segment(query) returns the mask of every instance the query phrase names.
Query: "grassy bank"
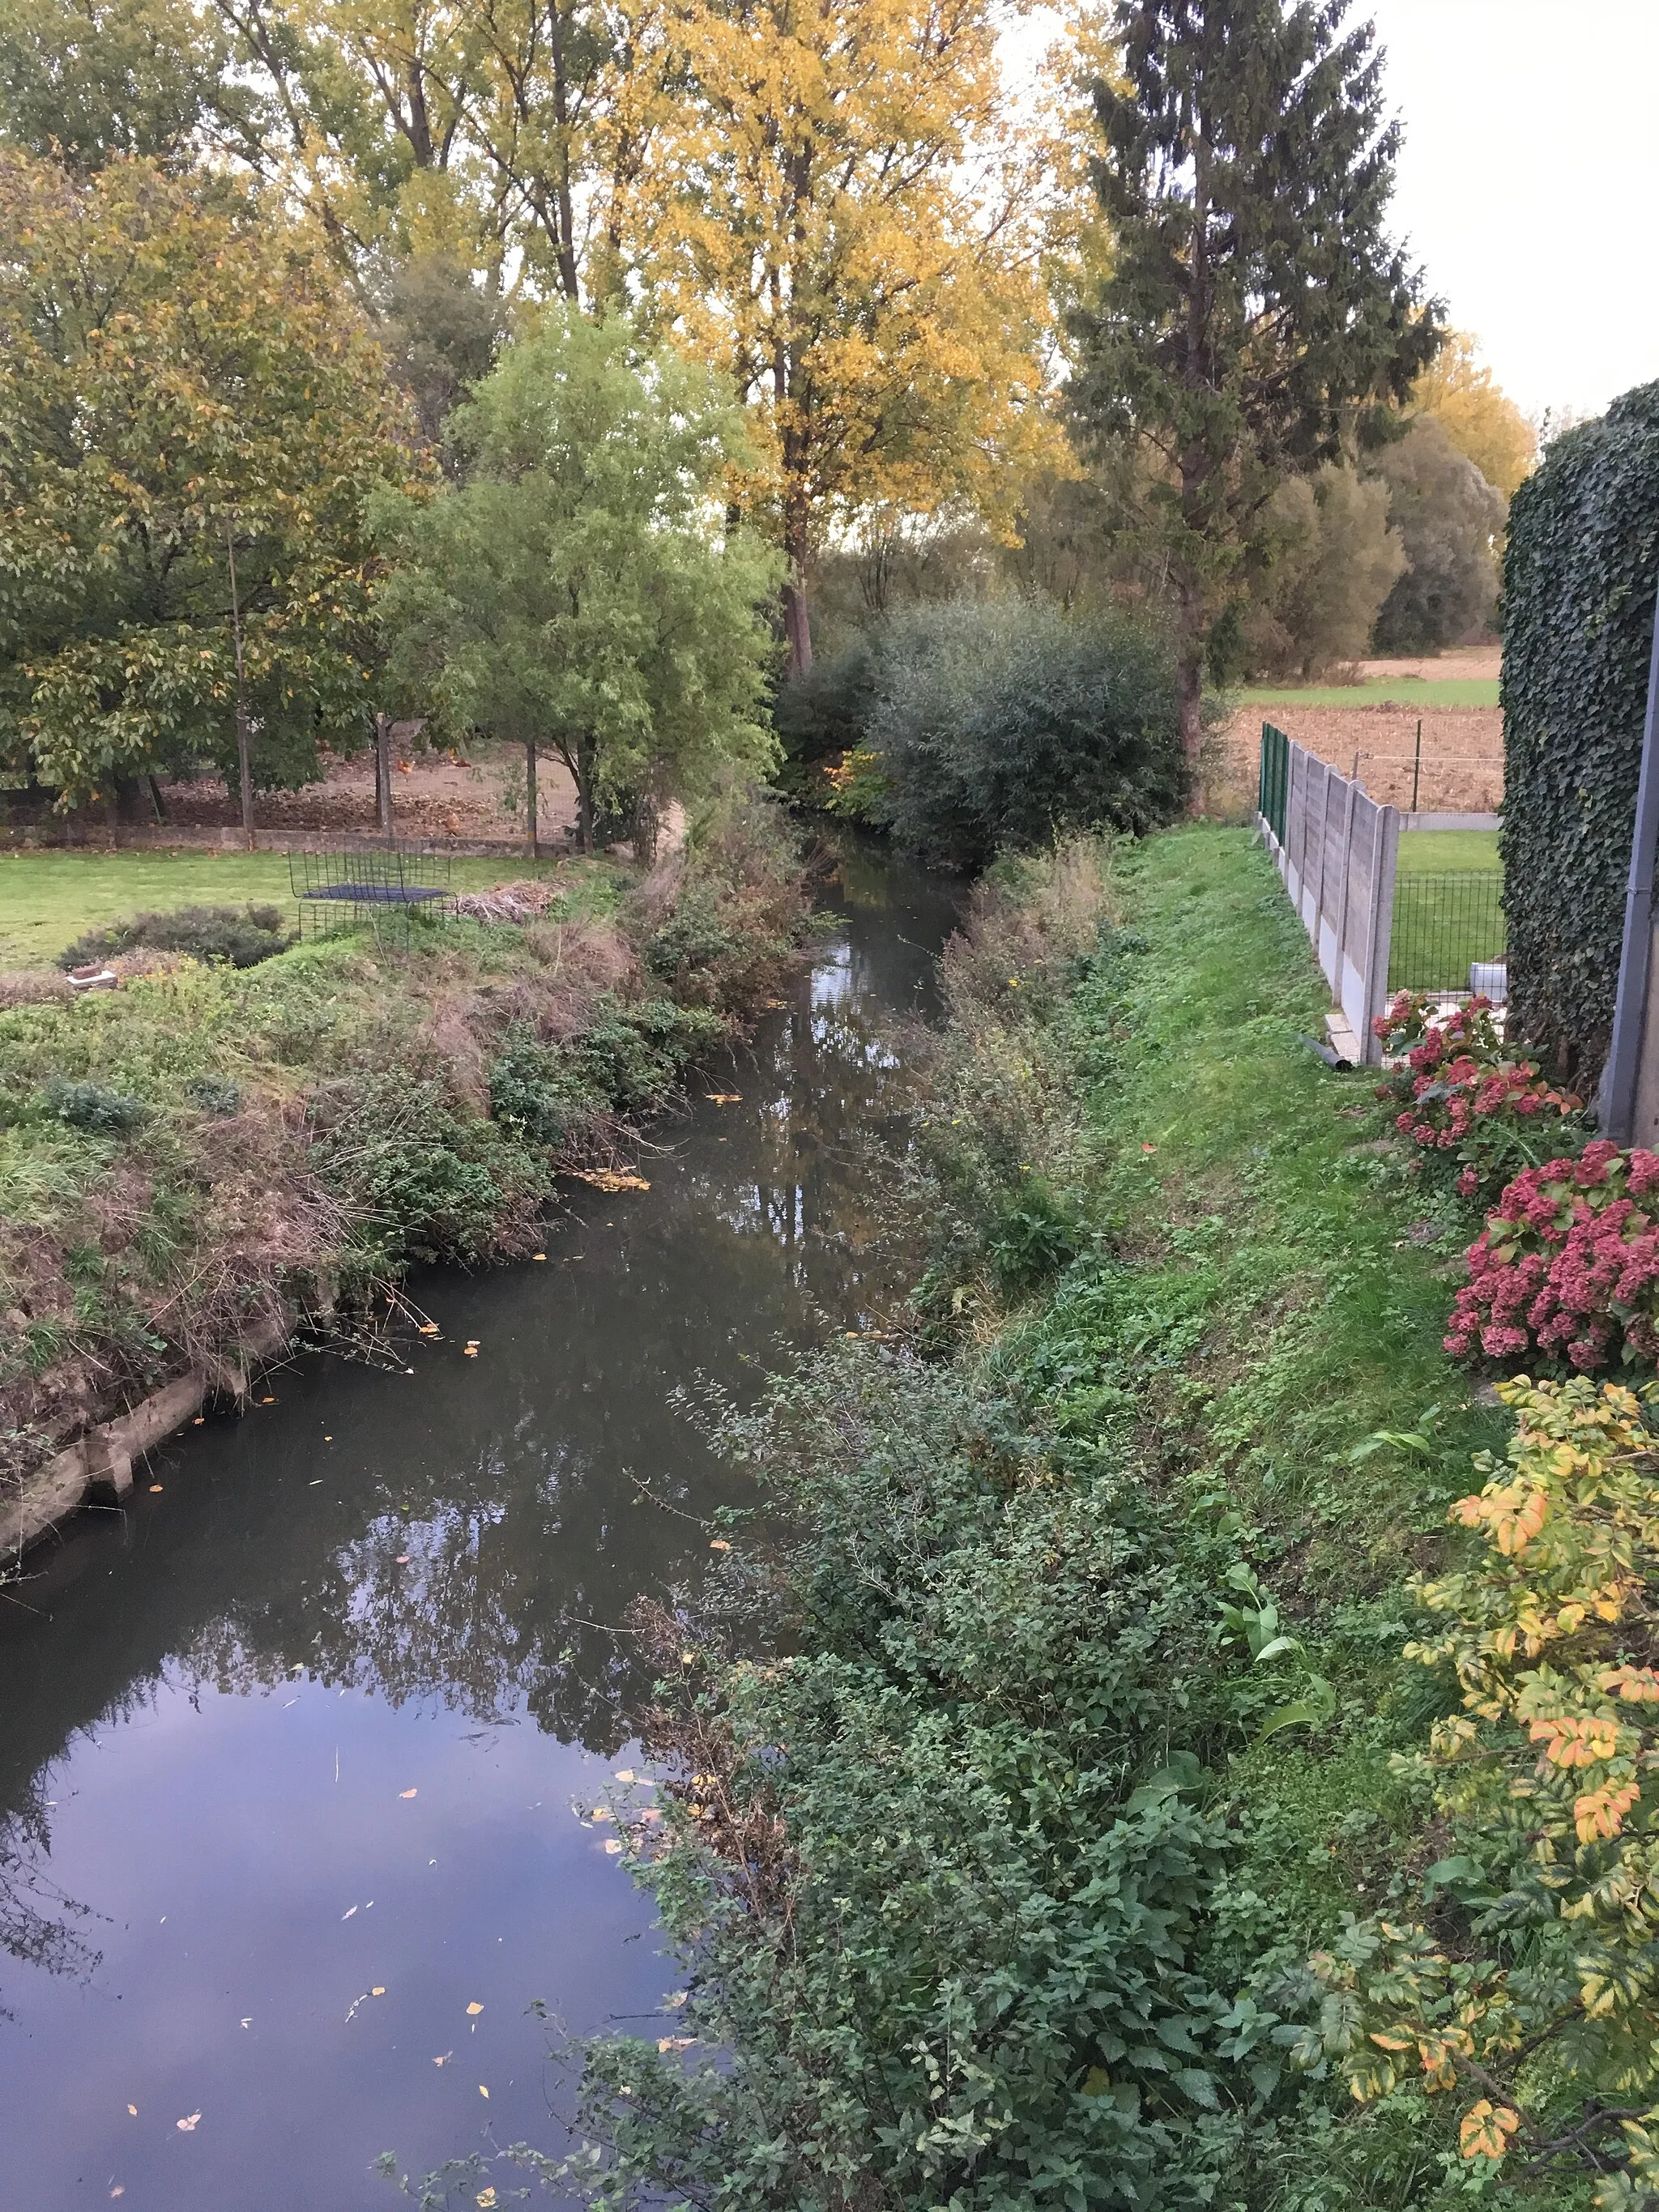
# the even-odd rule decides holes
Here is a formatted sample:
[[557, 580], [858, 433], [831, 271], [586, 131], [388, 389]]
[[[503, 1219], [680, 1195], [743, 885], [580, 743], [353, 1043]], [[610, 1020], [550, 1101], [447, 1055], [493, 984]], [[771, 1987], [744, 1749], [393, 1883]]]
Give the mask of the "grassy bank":
[[1408, 1573], [1447, 1554], [1447, 1504], [1469, 1487], [1468, 1457], [1504, 1427], [1441, 1350], [1460, 1229], [1428, 1221], [1376, 1142], [1380, 1113], [1367, 1078], [1331, 1073], [1306, 1047], [1327, 1003], [1271, 867], [1242, 833], [1200, 828], [1154, 839], [1102, 874], [1087, 847], [988, 893], [945, 963], [950, 1018], [912, 1164], [939, 1244], [908, 1324], [811, 1358], [755, 1413], [709, 1409], [725, 1448], [762, 1486], [761, 1517], [730, 1525], [714, 1595], [701, 1621], [641, 1608], [634, 1625], [662, 1656], [662, 1705], [647, 1733], [666, 1782], [659, 1807], [621, 1798], [612, 1810], [690, 1966], [689, 1993], [655, 2047], [622, 2038], [588, 2047], [581, 2102], [587, 2149], [566, 2170], [520, 2151], [520, 2163], [602, 2203], [847, 2208], [1448, 2208], [1493, 2181], [1461, 2154], [1455, 2099], [1424, 2100], [1420, 2080], [1358, 2107], [1343, 2081], [1311, 1955], [1356, 1915], [1413, 1911], [1422, 1872], [1445, 1846], [1425, 1783], [1405, 1766], [1447, 1699], [1445, 1683], [1403, 1662]]
[[611, 867], [572, 867], [561, 902], [525, 927], [451, 919], [416, 924], [410, 950], [392, 952], [359, 935], [301, 945], [247, 970], [186, 962], [106, 994], [14, 1006], [0, 1014], [0, 1474], [15, 1485], [81, 1431], [192, 1368], [234, 1384], [247, 1345], [367, 1311], [412, 1259], [479, 1262], [528, 1252], [558, 1172], [615, 1169], [626, 1149], [628, 1125], [673, 1092], [682, 1065], [778, 987], [803, 923], [803, 897], [792, 854], [769, 816], [731, 808], [710, 817], [686, 852], [640, 882]]

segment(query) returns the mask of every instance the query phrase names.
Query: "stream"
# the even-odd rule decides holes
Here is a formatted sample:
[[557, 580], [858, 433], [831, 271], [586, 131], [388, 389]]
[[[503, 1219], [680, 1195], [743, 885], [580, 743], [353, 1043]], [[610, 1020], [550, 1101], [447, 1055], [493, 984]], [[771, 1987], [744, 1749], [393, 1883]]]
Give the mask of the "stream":
[[955, 918], [952, 888], [851, 842], [826, 893], [839, 920], [790, 997], [743, 1045], [694, 1070], [688, 1109], [653, 1127], [647, 1192], [606, 1196], [576, 1184], [547, 1228], [544, 1261], [476, 1275], [433, 1270], [409, 1287], [441, 1329], [382, 1369], [313, 1352], [265, 1379], [245, 1418], [212, 1415], [155, 1454], [125, 1510], [84, 1516], [34, 1553], [0, 1608], [0, 2203], [45, 2212], [121, 2200], [127, 2212], [390, 2212], [402, 2200], [368, 2168], [387, 2149], [407, 2172], [526, 2138], [556, 2152], [568, 2080], [551, 2062], [535, 2000], [571, 2032], [671, 2033], [676, 1963], [659, 1948], [647, 1900], [579, 1814], [630, 1759], [631, 1723], [650, 1674], [616, 1626], [634, 1595], [694, 1583], [708, 1559], [707, 1513], [742, 1493], [670, 1398], [707, 1376], [744, 1397], [797, 1346], [874, 1318], [914, 1273], [915, 1243], [890, 1221], [878, 1140], [910, 1096], [899, 1014], [932, 1012], [933, 960]]

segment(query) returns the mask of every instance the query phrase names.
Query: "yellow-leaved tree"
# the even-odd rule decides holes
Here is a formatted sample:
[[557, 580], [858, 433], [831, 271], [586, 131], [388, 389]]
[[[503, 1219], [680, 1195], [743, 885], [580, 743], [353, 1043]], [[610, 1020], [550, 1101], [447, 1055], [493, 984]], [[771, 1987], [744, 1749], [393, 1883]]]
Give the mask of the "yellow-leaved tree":
[[1449, 441], [1508, 500], [1537, 463], [1538, 439], [1534, 425], [1495, 381], [1491, 369], [1480, 362], [1475, 342], [1466, 334], [1453, 332], [1433, 364], [1419, 378], [1411, 396], [1414, 408], [1439, 422]]
[[788, 562], [784, 608], [792, 672], [811, 665], [808, 579], [815, 549], [859, 515], [884, 504], [921, 514], [969, 505], [997, 527], [1010, 526], [1020, 477], [1060, 446], [1044, 401], [1047, 313], [1042, 264], [1050, 173], [1044, 146], [1022, 146], [996, 55], [1000, 10], [988, 0], [694, 0], [671, 26], [658, 64], [678, 97], [653, 102], [619, 202], [617, 233], [634, 285], [676, 341], [731, 376], [748, 406], [762, 463], [738, 495], [756, 521], [766, 519]]

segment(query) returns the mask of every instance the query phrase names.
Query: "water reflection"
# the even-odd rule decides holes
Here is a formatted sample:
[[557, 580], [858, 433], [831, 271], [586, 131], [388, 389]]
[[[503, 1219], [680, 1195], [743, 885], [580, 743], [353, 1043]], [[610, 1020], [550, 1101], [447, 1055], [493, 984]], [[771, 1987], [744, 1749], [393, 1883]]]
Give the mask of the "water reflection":
[[[0, 1942], [12, 1957], [0, 2030], [0, 2128], [27, 2153], [31, 2205], [68, 2204], [120, 2185], [136, 2204], [375, 2203], [362, 2168], [378, 2148], [456, 2148], [444, 2054], [459, 2016], [475, 2054], [481, 2023], [456, 2012], [461, 1970], [503, 1990], [485, 2025], [502, 2039], [488, 2113], [504, 2139], [547, 2130], [525, 2002], [546, 1996], [578, 2027], [654, 2002], [665, 1984], [635, 1897], [565, 1807], [624, 1745], [646, 1670], [617, 1625], [631, 1598], [692, 1576], [708, 1555], [702, 1520], [730, 1484], [668, 1402], [675, 1386], [703, 1372], [743, 1392], [789, 1343], [878, 1314], [910, 1261], [882, 1226], [875, 1146], [900, 1127], [908, 1084], [893, 1014], [925, 1006], [950, 895], [854, 849], [828, 892], [845, 919], [812, 974], [747, 1044], [703, 1071], [688, 1114], [661, 1131], [648, 1194], [603, 1197], [584, 1189], [548, 1233], [545, 1263], [474, 1278], [435, 1274], [414, 1287], [445, 1334], [410, 1352], [412, 1375], [312, 1358], [271, 1385], [275, 1405], [191, 1432], [161, 1455], [133, 1510], [82, 1524], [44, 1559], [0, 1626]], [[167, 2130], [209, 2095], [220, 2109], [210, 2130]], [[396, 1996], [343, 2019], [354, 1997], [397, 1974]], [[272, 2035], [289, 2075], [272, 2104]], [[155, 2104], [185, 2100], [150, 2140]]]

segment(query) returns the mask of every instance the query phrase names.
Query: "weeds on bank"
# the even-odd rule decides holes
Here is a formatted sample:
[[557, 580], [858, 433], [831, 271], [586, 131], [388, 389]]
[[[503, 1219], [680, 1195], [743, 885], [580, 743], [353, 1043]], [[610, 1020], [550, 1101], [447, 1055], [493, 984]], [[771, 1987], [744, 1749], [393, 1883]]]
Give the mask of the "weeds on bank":
[[696, 824], [687, 849], [643, 880], [585, 866], [552, 917], [525, 927], [458, 920], [416, 923], [410, 951], [389, 952], [360, 934], [302, 945], [247, 968], [189, 960], [79, 1001], [37, 998], [0, 1012], [0, 1474], [17, 1479], [67, 1437], [185, 1365], [236, 1360], [252, 1329], [331, 1318], [419, 1258], [478, 1262], [527, 1249], [559, 1170], [613, 1165], [631, 1121], [671, 1096], [683, 1065], [779, 984], [800, 942], [805, 908], [793, 844], [770, 808], [733, 793], [714, 802]]

